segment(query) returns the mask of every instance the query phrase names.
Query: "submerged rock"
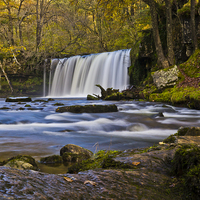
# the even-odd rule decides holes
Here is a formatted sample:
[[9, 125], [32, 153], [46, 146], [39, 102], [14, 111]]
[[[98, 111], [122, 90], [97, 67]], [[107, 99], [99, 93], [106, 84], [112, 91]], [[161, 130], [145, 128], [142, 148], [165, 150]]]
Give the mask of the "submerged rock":
[[9, 97], [8, 99], [7, 97], [5, 101], [8, 102], [30, 102], [33, 100], [29, 97], [19, 97], [21, 98], [15, 97], [17, 98], [13, 97]]
[[56, 110], [56, 112], [64, 112], [81, 113], [98, 113], [113, 112], [117, 112], [118, 110], [116, 105], [114, 104], [112, 105], [91, 105], [79, 106], [81, 105], [70, 106], [58, 107]]
[[36, 163], [35, 159], [30, 156], [24, 155], [20, 155], [13, 157], [3, 162], [5, 163], [4, 165], [5, 167], [9, 167], [23, 170], [31, 169], [32, 170], [38, 170], [38, 167]]

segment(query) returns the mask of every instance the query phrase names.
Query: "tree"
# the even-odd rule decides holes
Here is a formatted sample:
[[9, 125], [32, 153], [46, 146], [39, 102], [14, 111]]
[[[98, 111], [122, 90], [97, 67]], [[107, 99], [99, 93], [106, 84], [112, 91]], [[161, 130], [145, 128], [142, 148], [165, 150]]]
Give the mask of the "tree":
[[152, 25], [154, 41], [158, 58], [158, 63], [164, 68], [170, 67], [169, 66], [169, 65], [168, 61], [164, 55], [163, 49], [160, 37], [158, 26], [157, 13], [157, 9], [158, 5], [155, 0], [142, 0], [150, 6], [150, 11], [151, 15]]
[[167, 37], [167, 42], [168, 56], [168, 60], [170, 65], [174, 65], [175, 56], [174, 53], [173, 41], [172, 24], [172, 5], [171, 0], [165, 0], [166, 14], [166, 21]]
[[195, 21], [195, 4], [196, 0], [191, 0], [191, 13], [190, 11], [191, 15], [191, 25], [192, 39], [192, 43], [194, 50], [198, 49], [197, 38], [196, 34]]

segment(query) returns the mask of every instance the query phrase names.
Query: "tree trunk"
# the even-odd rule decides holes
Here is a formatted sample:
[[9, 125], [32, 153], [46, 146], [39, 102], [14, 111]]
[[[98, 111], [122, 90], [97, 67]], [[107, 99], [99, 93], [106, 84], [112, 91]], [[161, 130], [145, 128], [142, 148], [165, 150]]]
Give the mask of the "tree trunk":
[[194, 50], [198, 49], [197, 38], [196, 34], [195, 21], [195, 0], [191, 0], [191, 26], [192, 38], [192, 42]]
[[175, 58], [173, 46], [173, 41], [172, 24], [172, 14], [171, 1], [169, 0], [165, 0], [166, 12], [166, 22], [167, 36], [167, 40], [168, 56], [168, 60], [170, 65], [174, 65], [174, 58]]
[[13, 93], [13, 89], [11, 84], [7, 76], [6, 72], [5, 72], [1, 63], [0, 61], [0, 68], [1, 68], [4, 75], [10, 87], [12, 93]]
[[151, 15], [152, 21], [153, 33], [155, 45], [158, 58], [158, 64], [161, 64], [162, 68], [165, 68], [169, 67], [169, 64], [167, 60], [164, 55], [162, 46], [160, 37], [159, 33], [158, 24], [156, 8], [155, 4], [156, 5], [154, 0], [152, 0], [149, 2]]

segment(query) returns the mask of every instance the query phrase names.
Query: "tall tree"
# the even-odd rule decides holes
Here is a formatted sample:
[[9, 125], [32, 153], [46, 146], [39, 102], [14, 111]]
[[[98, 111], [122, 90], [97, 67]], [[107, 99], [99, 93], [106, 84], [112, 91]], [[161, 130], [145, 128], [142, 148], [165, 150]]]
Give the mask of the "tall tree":
[[192, 39], [192, 43], [194, 50], [198, 49], [197, 37], [196, 35], [195, 20], [195, 6], [196, 0], [191, 0], [191, 25]]
[[155, 0], [142, 0], [150, 6], [150, 10], [152, 23], [153, 34], [156, 50], [158, 58], [158, 63], [164, 68], [170, 67], [169, 66], [169, 65], [168, 61], [164, 55], [163, 49], [160, 37], [158, 26], [157, 14], [157, 10], [156, 8], [157, 4]]
[[174, 53], [173, 41], [172, 24], [172, 5], [171, 0], [165, 0], [166, 14], [166, 21], [167, 37], [167, 42], [168, 56], [168, 60], [170, 65], [173, 65], [174, 63], [175, 56]]

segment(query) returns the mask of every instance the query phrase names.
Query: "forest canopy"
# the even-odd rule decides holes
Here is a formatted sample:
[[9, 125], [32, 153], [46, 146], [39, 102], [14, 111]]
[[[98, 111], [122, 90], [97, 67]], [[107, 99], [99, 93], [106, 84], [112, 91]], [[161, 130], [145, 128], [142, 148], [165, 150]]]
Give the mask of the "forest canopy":
[[173, 42], [176, 37], [174, 31], [172, 20], [176, 19], [178, 24], [183, 28], [181, 15], [191, 9], [195, 7], [198, 17], [199, 0], [136, 0], [41, 0], [0, 0], [0, 58], [12, 69], [24, 69], [29, 65], [37, 65], [46, 58], [70, 56], [72, 55], [96, 53], [130, 48], [135, 49], [135, 56], [137, 56], [144, 34], [146, 30], [153, 30], [153, 36], [155, 43], [157, 57], [162, 66], [165, 67], [174, 63], [175, 57]]

